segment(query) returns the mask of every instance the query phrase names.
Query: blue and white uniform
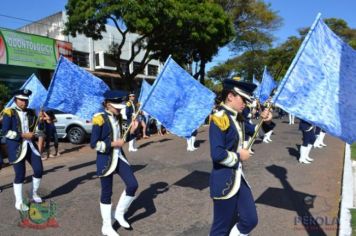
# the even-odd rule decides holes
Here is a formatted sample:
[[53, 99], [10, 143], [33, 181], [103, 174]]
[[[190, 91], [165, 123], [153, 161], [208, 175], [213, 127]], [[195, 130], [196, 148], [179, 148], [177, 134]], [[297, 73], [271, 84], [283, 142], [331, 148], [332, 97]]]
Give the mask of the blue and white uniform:
[[213, 224], [210, 232], [210, 236], [222, 236], [229, 235], [231, 229], [236, 225], [240, 233], [247, 234], [257, 225], [257, 213], [254, 201], [250, 187], [244, 176], [242, 168], [242, 163], [239, 158], [239, 149], [243, 148], [243, 142], [246, 133], [252, 136], [255, 130], [255, 126], [247, 122], [238, 121], [238, 116], [237, 112], [228, 107], [223, 105], [221, 110], [213, 114], [212, 119], [210, 124], [209, 135], [211, 151], [211, 156], [213, 163], [213, 167], [210, 178], [210, 194], [214, 203], [214, 215]]

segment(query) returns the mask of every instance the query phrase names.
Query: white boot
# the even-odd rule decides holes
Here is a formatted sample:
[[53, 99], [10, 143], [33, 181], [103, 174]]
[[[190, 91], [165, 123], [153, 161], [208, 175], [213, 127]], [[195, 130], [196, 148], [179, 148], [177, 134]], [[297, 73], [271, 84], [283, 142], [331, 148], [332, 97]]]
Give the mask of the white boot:
[[316, 137], [315, 141], [313, 145], [314, 148], [320, 148], [324, 147], [320, 145], [320, 135], [316, 135]]
[[13, 183], [13, 186], [16, 203], [15, 204], [15, 208], [20, 211], [28, 211], [29, 209], [29, 207], [23, 203], [22, 188], [22, 183], [19, 184]]
[[263, 140], [264, 143], [269, 143], [268, 138], [265, 133]]
[[268, 132], [267, 131], [267, 135], [266, 133], [268, 141], [271, 142], [272, 142], [271, 137], [271, 136], [273, 132], [273, 130], [272, 130]]
[[127, 196], [125, 191], [124, 191], [121, 196], [115, 211], [115, 218], [119, 223], [121, 226], [127, 229], [131, 228], [130, 224], [125, 220], [124, 215], [127, 211], [132, 202], [134, 201], [135, 197]]
[[197, 149], [194, 144], [195, 144], [196, 137], [194, 136], [193, 135], [190, 139], [191, 143], [191, 147], [192, 151], [198, 150]]
[[111, 204], [106, 204], [100, 203], [100, 209], [103, 223], [102, 224], [102, 234], [106, 236], [119, 236], [119, 234], [112, 228], [111, 217]]
[[241, 234], [238, 229], [236, 225], [231, 229], [231, 230], [229, 234], [229, 236], [248, 236], [248, 234]]
[[131, 152], [136, 152], [137, 150], [138, 149], [134, 147], [135, 141], [137, 139], [133, 139], [129, 141], [129, 147], [128, 151]]
[[193, 151], [191, 147], [191, 137], [189, 138], [187, 138], [187, 151]]
[[308, 144], [306, 153], [305, 158], [306, 160], [310, 162], [314, 161], [314, 159], [309, 157], [309, 154], [313, 146], [312, 144]]
[[306, 155], [308, 147], [304, 146], [300, 146], [300, 154], [299, 163], [308, 164], [312, 163], [307, 160], [306, 159]]
[[32, 180], [33, 185], [32, 192], [32, 197], [33, 201], [37, 203], [41, 203], [42, 201], [41, 197], [37, 194], [37, 192], [39, 188], [41, 180], [40, 178], [36, 178], [34, 177], [32, 178], [33, 182]]
[[321, 146], [325, 147], [328, 146], [324, 143], [324, 139], [326, 134], [325, 132], [320, 132], [319, 138], [319, 142]]

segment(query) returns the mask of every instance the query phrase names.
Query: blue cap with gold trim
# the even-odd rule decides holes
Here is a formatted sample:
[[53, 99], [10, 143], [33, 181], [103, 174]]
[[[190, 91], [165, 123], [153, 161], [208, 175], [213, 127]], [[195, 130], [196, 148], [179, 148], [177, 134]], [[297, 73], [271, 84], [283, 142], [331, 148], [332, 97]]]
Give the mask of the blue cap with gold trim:
[[16, 90], [13, 94], [15, 98], [26, 100], [28, 100], [30, 95], [32, 94], [32, 91], [28, 89], [19, 89], [21, 90]]
[[125, 100], [127, 96], [127, 92], [119, 90], [109, 90], [111, 91], [106, 91], [104, 94], [105, 101], [111, 104], [114, 108], [118, 109], [122, 109], [126, 107], [126, 105], [122, 103], [125, 101]]
[[232, 90], [248, 100], [249, 102], [250, 100], [251, 103], [252, 99], [253, 92], [257, 86], [255, 84], [251, 83], [243, 82], [231, 79], [226, 79], [223, 81], [223, 85], [224, 89], [231, 90]]

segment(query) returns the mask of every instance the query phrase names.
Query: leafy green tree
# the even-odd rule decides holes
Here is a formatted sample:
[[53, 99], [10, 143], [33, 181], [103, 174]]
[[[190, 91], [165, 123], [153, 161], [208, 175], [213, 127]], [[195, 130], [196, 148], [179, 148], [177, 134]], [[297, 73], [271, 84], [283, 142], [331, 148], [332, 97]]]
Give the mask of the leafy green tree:
[[274, 39], [272, 32], [281, 26], [282, 21], [276, 12], [271, 9], [271, 4], [267, 4], [262, 0], [214, 0], [218, 3], [228, 12], [233, 21], [236, 34], [231, 46], [233, 51], [239, 52], [247, 50], [249, 51], [265, 49], [270, 47]]
[[0, 84], [0, 99], [1, 97], [0, 102], [2, 102], [4, 104], [9, 101], [10, 97], [10, 89], [6, 86], [4, 84]]
[[[327, 18], [323, 20], [333, 32], [337, 35], [345, 42], [355, 49], [356, 49], [356, 29], [352, 28], [350, 28], [345, 20], [337, 18]], [[309, 27], [305, 28], [303, 28], [299, 29], [299, 34], [303, 37], [305, 37], [309, 30]]]
[[[208, 73], [209, 77], [216, 79], [228, 78], [237, 73], [241, 75], [245, 78], [252, 78], [253, 73], [257, 79], [261, 78], [264, 65], [266, 65], [274, 78], [274, 79], [278, 81], [282, 79], [286, 73], [303, 40], [310, 28], [303, 28], [299, 30], [299, 36], [291, 36], [284, 42], [282, 44], [268, 50], [254, 51], [249, 51], [229, 60], [224, 63], [212, 68]], [[356, 48], [356, 34], [355, 36], [356, 29], [351, 29], [343, 19], [327, 18], [324, 21], [337, 35], [354, 48]]]
[[[231, 38], [233, 31], [232, 24], [228, 16], [219, 5], [207, 0], [128, 0], [117, 1], [111, 0], [69, 0], [66, 6], [68, 16], [68, 20], [64, 34], [70, 34], [75, 37], [77, 33], [81, 33], [96, 40], [102, 38], [102, 33], [106, 30], [105, 25], [109, 22], [113, 23], [122, 37], [122, 41], [110, 46], [110, 52], [117, 65], [117, 70], [120, 76], [126, 80], [132, 87], [132, 81], [144, 68], [152, 59], [158, 59], [164, 62], [170, 54], [180, 64], [192, 63], [194, 57], [200, 61], [200, 75], [205, 69], [205, 63], [210, 60], [217, 51], [219, 47], [227, 43]], [[133, 71], [124, 71], [120, 66], [120, 59], [123, 53], [123, 48], [127, 40], [127, 34], [130, 32], [136, 33], [140, 36], [132, 43], [130, 56], [128, 63], [135, 61], [141, 64]], [[125, 27], [120, 27], [120, 23], [124, 23]]]

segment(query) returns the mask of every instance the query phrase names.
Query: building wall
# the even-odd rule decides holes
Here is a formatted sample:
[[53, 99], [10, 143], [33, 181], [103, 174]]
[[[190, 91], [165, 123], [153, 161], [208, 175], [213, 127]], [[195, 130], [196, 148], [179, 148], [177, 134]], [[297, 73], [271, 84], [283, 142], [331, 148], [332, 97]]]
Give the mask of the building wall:
[[[76, 51], [81, 54], [86, 55], [88, 54], [88, 62], [87, 68], [94, 71], [95, 61], [95, 53], [100, 52], [107, 52], [112, 42], [121, 43], [122, 38], [116, 27], [106, 25], [106, 32], [102, 32], [103, 39], [94, 41], [90, 38], [87, 38], [85, 35], [79, 34], [75, 37], [70, 36], [66, 36], [62, 34], [67, 17], [64, 11], [47, 17], [34, 23], [25, 26], [19, 29], [19, 31], [50, 37], [59, 40], [68, 41], [72, 43], [73, 47], [73, 51]], [[122, 56], [122, 60], [129, 60], [131, 53], [131, 45], [140, 35], [133, 33], [128, 33], [127, 38], [127, 42], [124, 46]], [[146, 66], [144, 73], [138, 76], [139, 78], [154, 79], [156, 76], [148, 76], [148, 66]], [[151, 66], [158, 66], [158, 73], [163, 65], [157, 60], [152, 60], [150, 63]], [[139, 62], [143, 58], [144, 52], [142, 52], [136, 57], [135, 61]], [[130, 71], [133, 71], [133, 64], [130, 65]], [[115, 70], [110, 72], [115, 73]]]

